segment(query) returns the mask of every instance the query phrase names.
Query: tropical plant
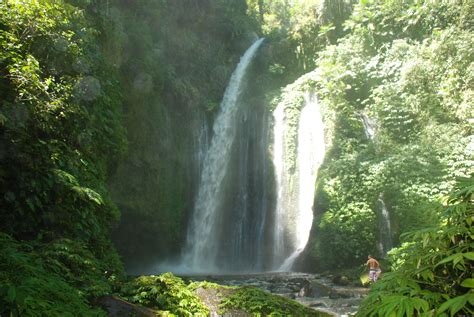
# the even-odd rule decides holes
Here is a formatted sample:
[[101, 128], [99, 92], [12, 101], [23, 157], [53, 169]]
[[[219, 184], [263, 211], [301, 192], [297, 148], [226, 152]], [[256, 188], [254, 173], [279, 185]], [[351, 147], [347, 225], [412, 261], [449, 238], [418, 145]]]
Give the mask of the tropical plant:
[[370, 293], [363, 303], [358, 313], [359, 316], [456, 316], [469, 316], [473, 314], [474, 296], [474, 245], [472, 233], [472, 224], [474, 220], [474, 177], [466, 179], [460, 179], [455, 189], [447, 198], [442, 211], [442, 219], [438, 226], [408, 233], [403, 236], [404, 242], [401, 247], [393, 250], [390, 254], [393, 272], [384, 274], [383, 279], [373, 285]]
[[[105, 312], [96, 308], [92, 308], [88, 302], [86, 293], [76, 288], [79, 284], [73, 285], [69, 283], [65, 279], [73, 279], [77, 281], [77, 277], [63, 276], [61, 270], [53, 270], [49, 267], [53, 261], [55, 266], [62, 268], [65, 264], [51, 258], [46, 266], [41, 256], [32, 245], [25, 243], [20, 243], [7, 235], [0, 232], [0, 315], [13, 316], [106, 316]], [[75, 259], [69, 259], [77, 262], [88, 261], [82, 258], [78, 259], [76, 255], [70, 255]], [[100, 271], [95, 274], [100, 276]], [[45, 256], [51, 256], [46, 252]]]
[[191, 285], [191, 290], [180, 278], [175, 276], [171, 273], [165, 273], [158, 276], [141, 276], [126, 284], [122, 288], [121, 295], [132, 302], [141, 304], [150, 307], [164, 311], [169, 311], [180, 316], [208, 316], [209, 310], [194, 293]]

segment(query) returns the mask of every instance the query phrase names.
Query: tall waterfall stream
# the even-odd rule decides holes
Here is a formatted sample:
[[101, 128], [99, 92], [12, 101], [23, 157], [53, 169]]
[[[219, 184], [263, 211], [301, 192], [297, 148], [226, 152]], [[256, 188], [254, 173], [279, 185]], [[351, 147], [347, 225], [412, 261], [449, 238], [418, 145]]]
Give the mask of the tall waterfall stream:
[[[316, 177], [318, 169], [324, 157], [325, 151], [324, 126], [316, 97], [309, 93], [305, 93], [303, 107], [299, 113], [298, 126], [296, 137], [297, 148], [295, 153], [290, 139], [294, 128], [287, 118], [287, 111], [284, 103], [279, 104], [275, 111], [274, 140], [274, 161], [277, 183], [276, 222], [274, 228], [274, 242], [273, 255], [275, 267], [278, 271], [290, 271], [295, 261], [307, 244], [313, 219], [313, 205]], [[295, 157], [296, 162], [292, 162], [288, 157]]]
[[220, 110], [213, 127], [213, 135], [210, 146], [206, 154], [193, 215], [188, 234], [184, 257], [185, 264], [191, 271], [200, 272], [220, 271], [217, 261], [219, 249], [224, 247], [223, 240], [219, 238], [220, 220], [221, 214], [219, 213], [222, 194], [222, 184], [226, 174], [236, 131], [237, 116], [239, 109], [239, 99], [242, 83], [248, 67], [263, 39], [259, 39], [246, 51], [231, 77], [220, 106]]
[[[388, 251], [393, 247], [391, 222], [390, 218], [390, 214], [385, 203], [384, 194], [381, 192], [377, 200], [377, 205], [378, 227], [379, 228], [377, 246], [378, 251], [381, 256], [386, 256]], [[366, 136], [369, 141], [375, 143], [376, 139], [377, 124], [375, 120], [371, 118], [365, 113], [361, 113], [361, 119], [363, 124], [364, 130]]]
[[377, 246], [379, 251], [381, 255], [386, 256], [388, 251], [393, 248], [392, 237], [392, 233], [391, 226], [390, 215], [387, 208], [385, 204], [383, 193], [381, 193], [378, 198], [378, 202], [380, 206], [379, 209], [379, 239]]
[[178, 273], [210, 274], [249, 273], [273, 271], [288, 272], [307, 244], [313, 220], [313, 203], [317, 171], [325, 155], [324, 126], [317, 99], [314, 94], [299, 92], [296, 97], [300, 102], [299, 106], [291, 108], [282, 101], [273, 112], [273, 137], [270, 136], [269, 124], [272, 118], [265, 107], [249, 109], [242, 95], [246, 85], [246, 74], [263, 40], [259, 39], [248, 48], [231, 76], [213, 126], [210, 143], [204, 126], [196, 141], [198, 152], [195, 157], [200, 160], [200, 177], [192, 217], [188, 227], [186, 244], [179, 264], [158, 265], [161, 271], [165, 268]]

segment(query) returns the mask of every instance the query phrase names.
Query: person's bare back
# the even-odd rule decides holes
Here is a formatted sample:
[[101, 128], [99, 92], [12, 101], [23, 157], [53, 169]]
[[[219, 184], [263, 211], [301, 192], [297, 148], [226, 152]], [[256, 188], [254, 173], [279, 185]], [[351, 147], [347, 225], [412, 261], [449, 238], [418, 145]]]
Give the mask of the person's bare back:
[[369, 265], [369, 269], [378, 269], [380, 266], [378, 261], [371, 257], [370, 256], [367, 262], [368, 267]]

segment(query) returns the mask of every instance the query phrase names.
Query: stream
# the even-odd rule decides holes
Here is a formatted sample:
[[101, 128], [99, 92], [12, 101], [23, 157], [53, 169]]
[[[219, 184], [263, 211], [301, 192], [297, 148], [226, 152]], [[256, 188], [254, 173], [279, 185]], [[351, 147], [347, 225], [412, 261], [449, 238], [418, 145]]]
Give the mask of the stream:
[[234, 286], [254, 286], [269, 292], [289, 298], [293, 299], [304, 305], [312, 308], [318, 311], [329, 313], [335, 316], [346, 316], [354, 314], [357, 310], [360, 303], [370, 289], [362, 287], [335, 285], [331, 276], [325, 276], [317, 274], [290, 272], [271, 272], [269, 273], [229, 275], [203, 275], [181, 276], [184, 280], [191, 281], [201, 281], [205, 280], [223, 285]]

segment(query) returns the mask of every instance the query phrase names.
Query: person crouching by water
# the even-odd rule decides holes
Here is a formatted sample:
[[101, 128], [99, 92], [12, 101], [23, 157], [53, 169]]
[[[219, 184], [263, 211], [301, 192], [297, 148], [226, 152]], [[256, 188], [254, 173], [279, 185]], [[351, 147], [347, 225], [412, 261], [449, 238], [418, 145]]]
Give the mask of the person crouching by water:
[[370, 255], [369, 254], [367, 263], [366, 263], [369, 268], [369, 281], [371, 282], [376, 282], [381, 272], [380, 266], [379, 262]]

